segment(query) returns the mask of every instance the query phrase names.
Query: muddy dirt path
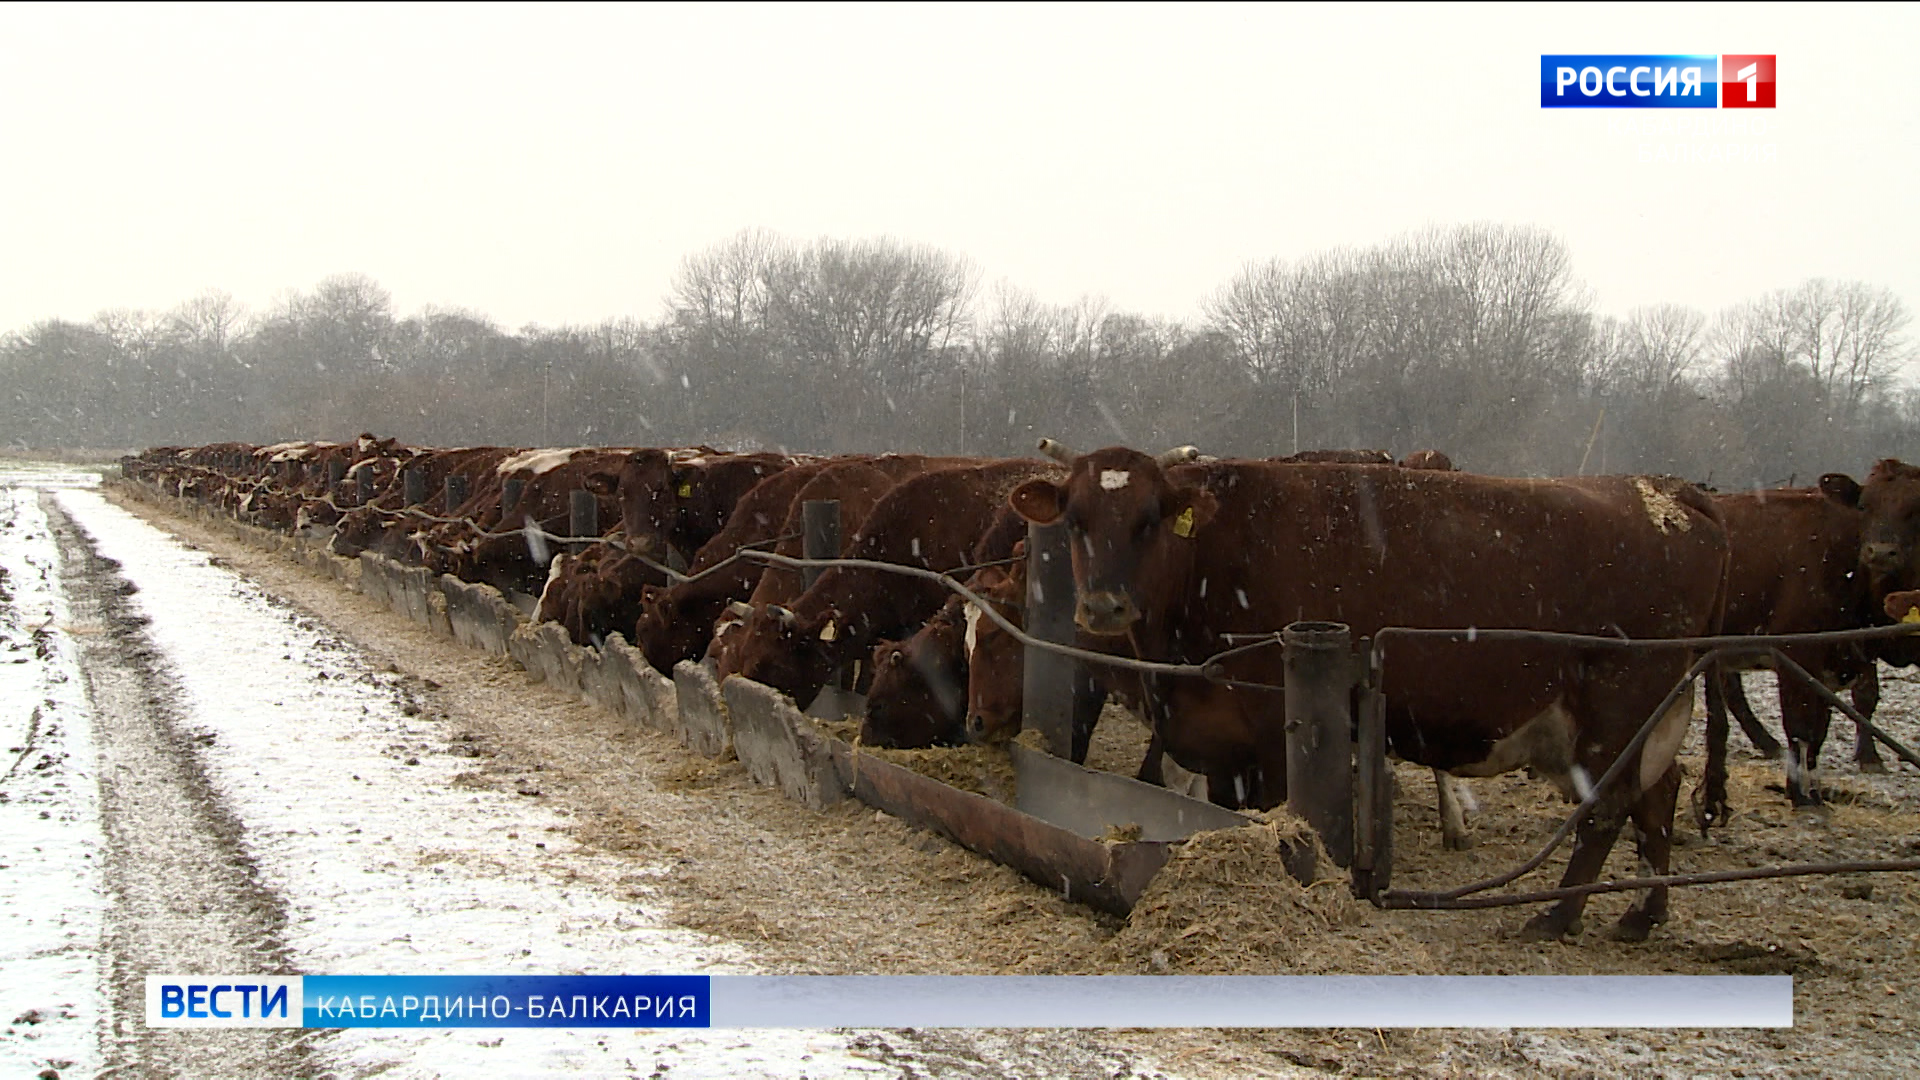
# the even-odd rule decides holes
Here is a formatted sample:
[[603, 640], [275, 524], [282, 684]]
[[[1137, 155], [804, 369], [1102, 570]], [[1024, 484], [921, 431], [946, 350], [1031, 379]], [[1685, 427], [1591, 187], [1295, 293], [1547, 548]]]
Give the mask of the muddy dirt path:
[[166, 662], [144, 633], [144, 618], [126, 609], [130, 588], [115, 564], [96, 555], [83, 534], [49, 496], [41, 499], [58, 541], [63, 579], [92, 713], [99, 759], [99, 805], [106, 844], [105, 879], [111, 898], [106, 923], [104, 965], [109, 1018], [101, 1038], [106, 1074], [146, 1077], [288, 1077], [309, 1074], [304, 1032], [297, 1030], [196, 1031], [146, 1027], [144, 976], [172, 972], [241, 973], [295, 971], [281, 936], [287, 917], [277, 897], [262, 885], [240, 839], [240, 826], [213, 792], [187, 739], [174, 725], [179, 714]]

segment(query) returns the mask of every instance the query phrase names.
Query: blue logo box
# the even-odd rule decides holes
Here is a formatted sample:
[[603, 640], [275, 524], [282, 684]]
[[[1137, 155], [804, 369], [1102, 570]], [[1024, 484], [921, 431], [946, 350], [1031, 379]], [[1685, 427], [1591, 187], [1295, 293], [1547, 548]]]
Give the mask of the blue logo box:
[[1717, 108], [1719, 100], [1717, 55], [1568, 55], [1541, 55], [1541, 107], [1547, 108]]

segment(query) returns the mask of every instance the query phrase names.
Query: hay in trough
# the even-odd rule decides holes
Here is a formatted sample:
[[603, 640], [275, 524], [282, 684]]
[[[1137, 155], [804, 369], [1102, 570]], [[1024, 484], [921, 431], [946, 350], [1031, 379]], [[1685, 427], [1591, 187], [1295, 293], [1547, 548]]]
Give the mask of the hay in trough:
[[961, 790], [969, 791], [1011, 805], [1015, 800], [1016, 782], [1010, 754], [1004, 746], [972, 745], [915, 749], [894, 749], [870, 746], [860, 742], [861, 719], [851, 717], [838, 720], [813, 719], [818, 730], [848, 743], [857, 755], [867, 756], [898, 765]]
[[[1255, 816], [1249, 826], [1198, 833], [1181, 845], [1136, 904], [1124, 928], [1102, 947], [1100, 962], [1145, 973], [1258, 974], [1297, 971], [1361, 970], [1375, 965], [1346, 962], [1364, 936], [1352, 933], [1367, 921], [1365, 906], [1351, 896], [1345, 874], [1333, 865], [1310, 826], [1282, 809]], [[1305, 844], [1315, 855], [1316, 881], [1302, 887], [1287, 870], [1287, 856]]]

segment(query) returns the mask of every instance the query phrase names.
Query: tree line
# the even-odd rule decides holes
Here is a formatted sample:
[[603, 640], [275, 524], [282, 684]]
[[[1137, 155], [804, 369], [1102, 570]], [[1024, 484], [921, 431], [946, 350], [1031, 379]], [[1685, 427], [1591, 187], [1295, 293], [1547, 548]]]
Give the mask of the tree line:
[[255, 312], [212, 290], [165, 312], [107, 310], [86, 323], [48, 319], [0, 338], [0, 429], [13, 448], [138, 446], [347, 437], [364, 430], [429, 445], [710, 445], [832, 452], [894, 450], [1022, 455], [1044, 434], [1076, 446], [1197, 444], [1212, 454], [1266, 456], [1313, 448], [1442, 449], [1465, 469], [1519, 475], [1663, 471], [1727, 487], [1800, 481], [1909, 452], [1920, 429], [1920, 393], [1897, 378], [1911, 354], [1905, 305], [1882, 286], [1814, 279], [1712, 314], [1672, 304], [1600, 314], [1576, 282], [1564, 243], [1540, 228], [1478, 224], [1415, 233], [1385, 244], [1249, 265], [1205, 300], [1201, 317], [1187, 322], [1119, 311], [1096, 298], [1055, 306], [1007, 284], [983, 288], [981, 271], [961, 255], [887, 239], [797, 241], [749, 230], [683, 260], [657, 319], [507, 330], [480, 312], [432, 307], [401, 317], [384, 287], [362, 274], [337, 275]]

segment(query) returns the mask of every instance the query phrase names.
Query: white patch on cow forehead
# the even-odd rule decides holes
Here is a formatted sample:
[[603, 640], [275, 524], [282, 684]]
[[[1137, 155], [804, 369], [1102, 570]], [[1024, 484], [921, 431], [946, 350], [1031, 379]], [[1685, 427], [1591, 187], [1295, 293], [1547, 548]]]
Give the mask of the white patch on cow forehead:
[[1119, 490], [1127, 486], [1130, 480], [1130, 472], [1126, 470], [1103, 470], [1100, 479], [1100, 484], [1103, 490], [1112, 491]]
[[1677, 527], [1680, 532], [1689, 531], [1692, 523], [1679, 499], [1672, 492], [1661, 490], [1651, 478], [1637, 475], [1630, 480], [1640, 498], [1648, 518], [1663, 535]]
[[971, 602], [967, 602], [965, 606], [966, 614], [966, 627], [964, 640], [965, 644], [966, 655], [970, 661], [977, 647], [977, 627], [982, 614], [981, 608]]
[[497, 466], [496, 473], [502, 477], [525, 468], [535, 475], [540, 475], [567, 463], [576, 454], [587, 448], [567, 448], [563, 449], [544, 449], [532, 450], [508, 457]]

